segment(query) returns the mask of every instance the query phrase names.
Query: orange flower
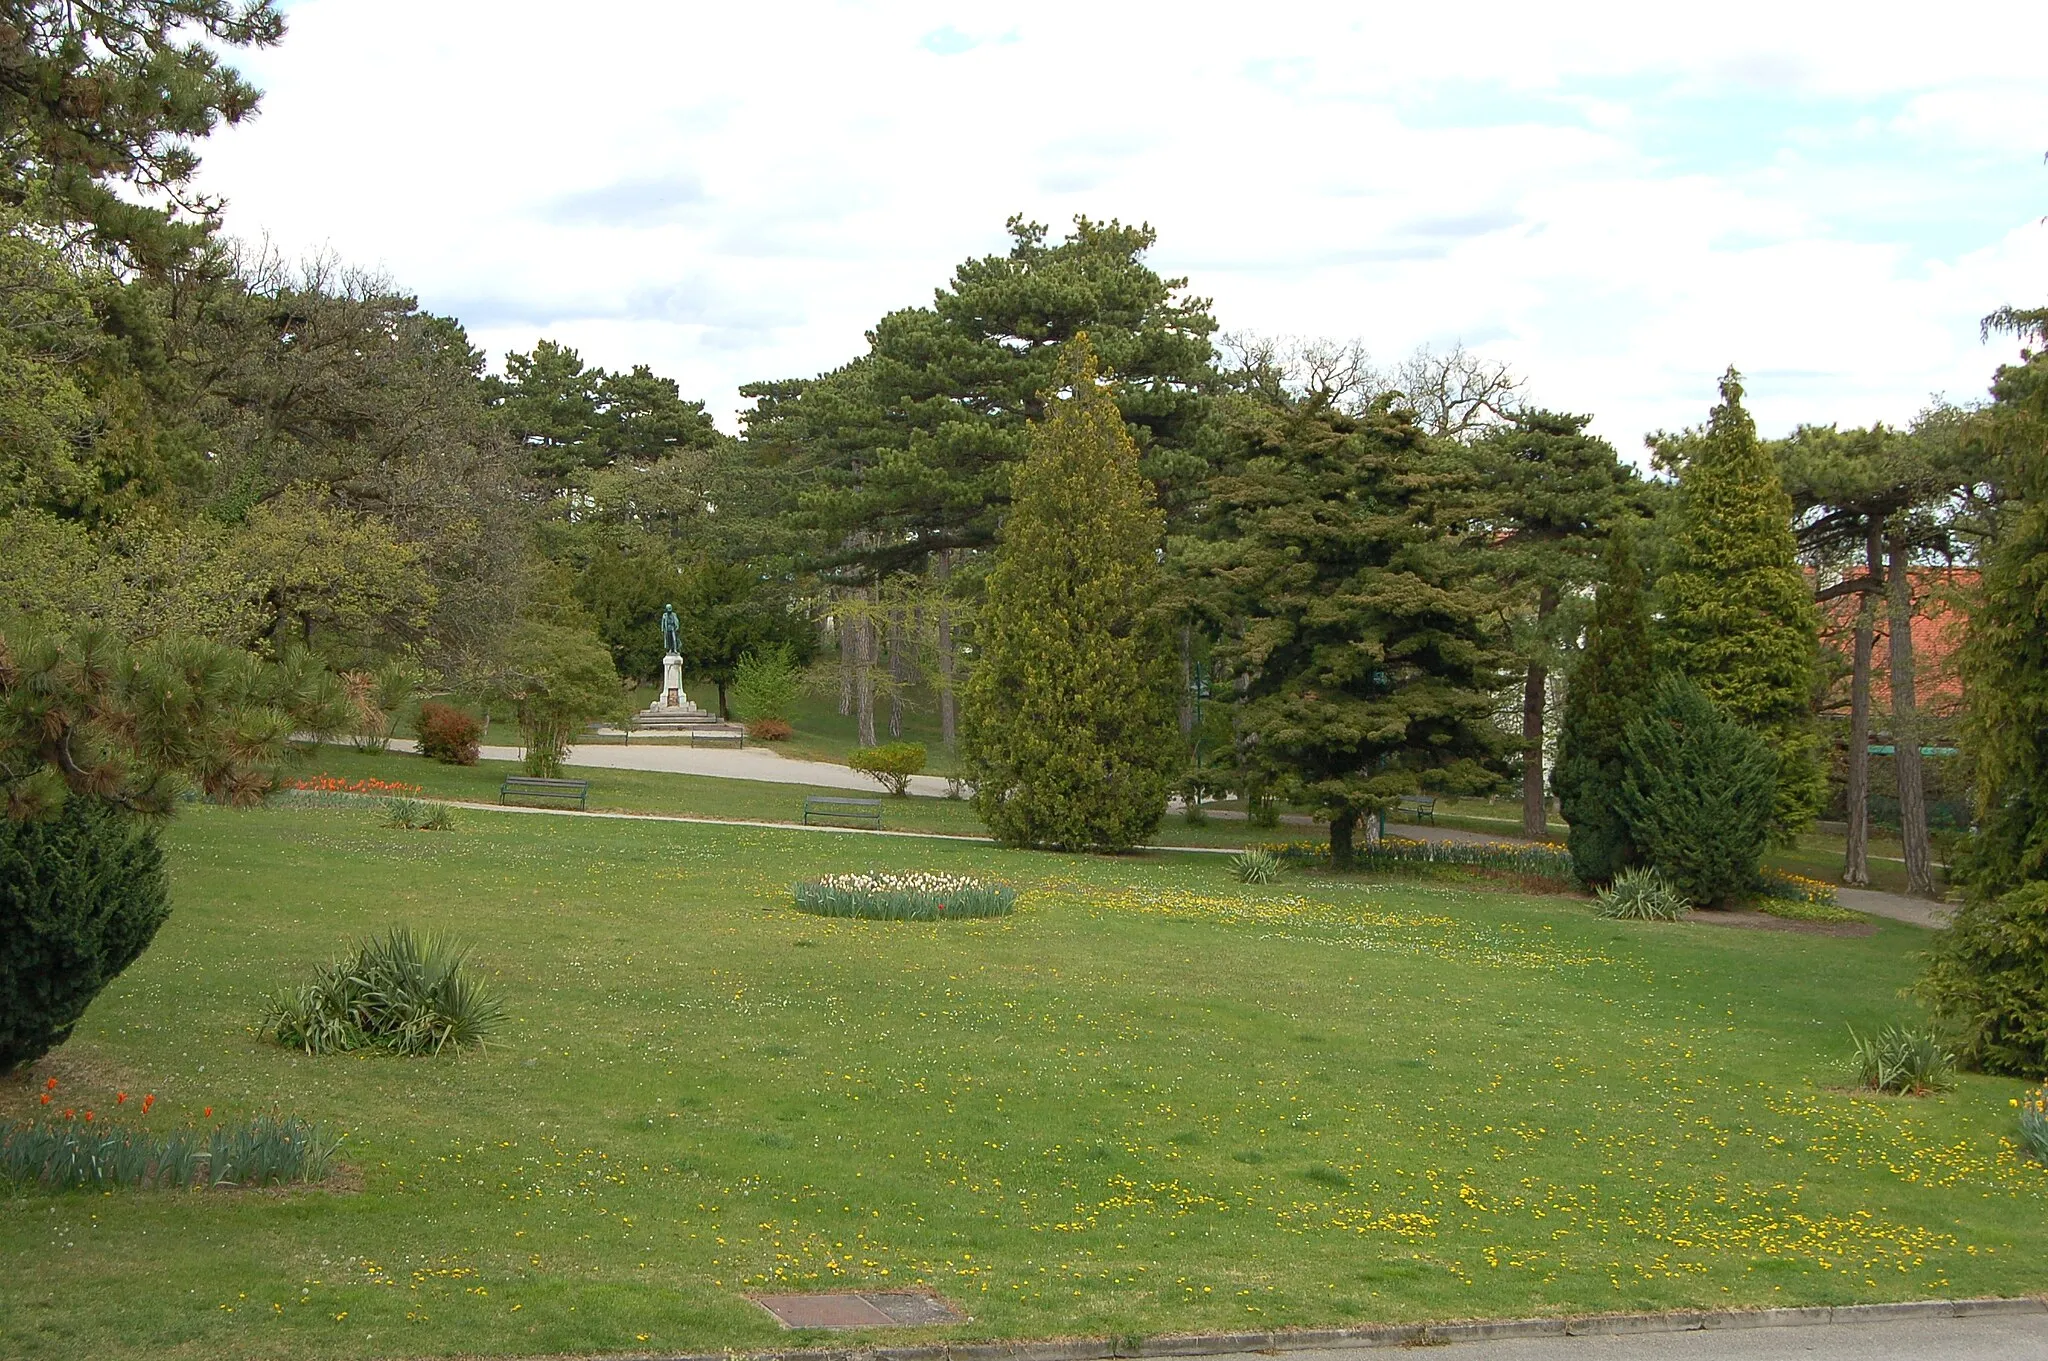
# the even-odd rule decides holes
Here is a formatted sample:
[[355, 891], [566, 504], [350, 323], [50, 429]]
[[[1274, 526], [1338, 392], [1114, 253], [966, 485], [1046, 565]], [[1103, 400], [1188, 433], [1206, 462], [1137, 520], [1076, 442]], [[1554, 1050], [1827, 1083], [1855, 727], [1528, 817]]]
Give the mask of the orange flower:
[[57, 1077], [52, 1076], [46, 1082], [45, 1086], [46, 1090], [53, 1090], [59, 1085]]
[[91, 1122], [94, 1118], [94, 1112], [89, 1109], [84, 1112], [83, 1118], [87, 1122]]
[[71, 1108], [67, 1108], [64, 1112], [64, 1116], [68, 1120], [75, 1118], [75, 1110]]
[[206, 1106], [203, 1111], [203, 1118], [211, 1118], [213, 1114], [213, 1108], [210, 1106]]
[[142, 1110], [144, 1114], [148, 1114], [156, 1099], [153, 1094], [146, 1094], [142, 1103]]
[[129, 1095], [124, 1090], [117, 1092], [117, 1104], [125, 1103]]
[[51, 1103], [52, 1097], [50, 1093], [46, 1092], [41, 1095], [41, 1104], [47, 1105]]

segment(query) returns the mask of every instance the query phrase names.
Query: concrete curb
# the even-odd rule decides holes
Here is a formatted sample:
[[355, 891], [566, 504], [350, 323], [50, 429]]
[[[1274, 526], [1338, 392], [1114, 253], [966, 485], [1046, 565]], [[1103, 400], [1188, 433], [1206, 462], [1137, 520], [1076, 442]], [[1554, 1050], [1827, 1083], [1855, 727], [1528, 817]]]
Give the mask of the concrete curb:
[[1882, 1323], [1898, 1320], [2048, 1314], [2048, 1297], [2026, 1296], [1741, 1310], [1689, 1311], [1401, 1324], [1371, 1324], [1338, 1328], [1035, 1341], [938, 1343], [900, 1346], [860, 1346], [697, 1353], [614, 1353], [610, 1361], [1137, 1361], [1142, 1358], [1411, 1347], [1500, 1340]]

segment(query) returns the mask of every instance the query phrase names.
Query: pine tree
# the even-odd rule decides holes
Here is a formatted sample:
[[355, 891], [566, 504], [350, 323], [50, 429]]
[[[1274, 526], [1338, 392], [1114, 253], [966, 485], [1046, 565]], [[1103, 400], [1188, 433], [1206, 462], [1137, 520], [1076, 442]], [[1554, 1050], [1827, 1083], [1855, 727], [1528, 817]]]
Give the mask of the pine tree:
[[1178, 766], [1174, 653], [1159, 600], [1163, 518], [1138, 470], [1138, 454], [1114, 400], [1099, 384], [1095, 357], [1084, 332], [1066, 348], [1062, 381], [1068, 395], [1050, 398], [1045, 419], [1029, 428], [1029, 450], [1016, 475], [980, 622], [978, 663], [964, 697], [962, 756], [974, 783], [976, 809], [997, 840], [1006, 844], [1123, 850], [1141, 842], [1157, 828]]
[[1464, 790], [1492, 784], [1506, 736], [1493, 720], [1494, 698], [1504, 682], [1505, 655], [1489, 625], [1496, 604], [1477, 578], [1483, 561], [1463, 532], [1478, 497], [1470, 461], [1444, 454], [1401, 412], [1382, 402], [1355, 416], [1339, 411], [1324, 393], [1297, 398], [1280, 391], [1235, 411], [1236, 471], [1210, 482], [1214, 538], [1191, 549], [1228, 620], [1218, 673], [1238, 676], [1242, 767], [1256, 790], [1311, 809], [1329, 822], [1333, 864], [1349, 866], [1357, 827], [1427, 779], [1439, 787]]
[[1597, 590], [1584, 652], [1569, 676], [1553, 786], [1569, 829], [1568, 842], [1577, 875], [1585, 884], [1600, 884], [1641, 859], [1619, 802], [1625, 770], [1621, 753], [1628, 726], [1642, 712], [1652, 672], [1651, 619], [1643, 572], [1636, 558], [1633, 529], [1625, 522], [1612, 529], [1601, 562], [1606, 579]]
[[1780, 760], [1772, 814], [1773, 835], [1786, 840], [1815, 821], [1827, 793], [1813, 708], [1818, 662], [1818, 617], [1809, 586], [1798, 566], [1790, 500], [1745, 408], [1739, 374], [1731, 368], [1720, 382], [1721, 397], [1702, 435], [1687, 442], [1679, 475], [1677, 514], [1666, 573], [1659, 583], [1664, 619], [1658, 659], [1693, 679], [1721, 712], [1764, 736]]

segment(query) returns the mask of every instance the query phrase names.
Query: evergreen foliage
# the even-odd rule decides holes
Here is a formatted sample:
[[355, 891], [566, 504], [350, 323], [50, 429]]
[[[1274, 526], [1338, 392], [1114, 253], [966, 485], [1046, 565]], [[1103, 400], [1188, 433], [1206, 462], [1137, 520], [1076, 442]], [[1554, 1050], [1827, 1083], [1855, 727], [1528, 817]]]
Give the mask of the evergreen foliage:
[[1491, 784], [1506, 737], [1492, 718], [1505, 655], [1490, 624], [1495, 603], [1478, 578], [1482, 558], [1467, 535], [1478, 493], [1471, 463], [1447, 455], [1386, 400], [1353, 415], [1314, 391], [1305, 398], [1280, 393], [1233, 407], [1234, 470], [1211, 481], [1212, 539], [1186, 546], [1227, 619], [1218, 672], [1238, 675], [1241, 764], [1254, 791], [1311, 809], [1329, 821], [1333, 865], [1349, 868], [1359, 823], [1430, 780], [1435, 787], [1476, 790]]
[[[1995, 403], [1982, 414], [1977, 433], [1993, 460], [1998, 497], [1962, 660], [1967, 711], [1965, 743], [1976, 774], [1979, 831], [1966, 857], [1964, 873], [1976, 897], [1995, 897], [2026, 882], [2048, 880], [2048, 353], [2027, 350], [2018, 364], [2002, 366], [1993, 387]], [[2048, 348], [2048, 310], [2035, 313], [2007, 313], [1996, 319]]]
[[1659, 658], [1694, 680], [1709, 699], [1733, 721], [1764, 735], [1779, 757], [1778, 775], [1771, 797], [1771, 830], [1782, 841], [1811, 825], [1825, 802], [1826, 785], [1813, 709], [1818, 671], [1818, 617], [1811, 590], [1798, 566], [1791, 502], [1744, 406], [1739, 375], [1731, 368], [1720, 382], [1721, 402], [1713, 408], [1705, 432], [1683, 442], [1676, 516], [1665, 573], [1658, 583], [1664, 614]]
[[978, 663], [965, 691], [961, 753], [975, 787], [976, 810], [1000, 843], [1120, 850], [1139, 843], [1156, 830], [1180, 762], [1176, 717], [1177, 683], [1171, 640], [1159, 610], [1163, 518], [1138, 470], [1138, 454], [1114, 400], [1099, 382], [1095, 355], [1084, 333], [1068, 347], [1059, 384], [1067, 393], [1051, 397], [1012, 485], [1013, 500], [980, 618]]
[[1567, 840], [1578, 879], [1588, 885], [1604, 884], [1621, 871], [1641, 862], [1619, 800], [1625, 769], [1622, 752], [1628, 727], [1641, 712], [1651, 689], [1653, 670], [1650, 610], [1632, 528], [1624, 522], [1612, 530], [1601, 562], [1606, 579], [1597, 590], [1583, 654], [1569, 677], [1552, 784], [1569, 830]]
[[168, 882], [154, 826], [99, 800], [73, 798], [49, 821], [0, 819], [0, 1075], [33, 1061], [65, 1041], [94, 998], [146, 948], [168, 914]]
[[1958, 1057], [1970, 1067], [1986, 1072], [2033, 1078], [2048, 1072], [2048, 880], [2035, 880], [1997, 898], [1978, 897], [1964, 904], [1944, 931], [1937, 934], [1929, 968], [1916, 988], [1933, 1011], [1958, 1031]]
[[1768, 842], [1778, 760], [1763, 738], [1722, 713], [1693, 681], [1681, 674], [1667, 674], [1658, 682], [1646, 710], [1629, 723], [1622, 745], [1623, 774], [1619, 802], [1633, 844], [1685, 900], [1704, 907], [1721, 907], [1758, 890], [1760, 860]]

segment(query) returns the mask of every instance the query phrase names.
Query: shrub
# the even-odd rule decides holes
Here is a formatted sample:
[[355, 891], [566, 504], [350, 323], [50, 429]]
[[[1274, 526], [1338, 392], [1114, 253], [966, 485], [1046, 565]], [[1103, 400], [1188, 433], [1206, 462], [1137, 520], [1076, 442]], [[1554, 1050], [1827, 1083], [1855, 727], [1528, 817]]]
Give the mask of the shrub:
[[1625, 770], [1618, 798], [1634, 845], [1690, 903], [1708, 907], [1723, 906], [1758, 890], [1758, 868], [1772, 822], [1777, 785], [1777, 758], [1758, 734], [1726, 718], [1687, 677], [1668, 676], [1654, 689], [1648, 710], [1629, 724], [1623, 743]]
[[353, 713], [351, 743], [358, 750], [379, 753], [386, 751], [400, 714], [420, 686], [423, 676], [418, 667], [405, 660], [396, 660], [374, 671], [355, 671], [344, 673], [339, 677]]
[[2034, 1077], [2048, 1070], [2048, 882], [2034, 882], [1996, 899], [1971, 901], [1957, 912], [1948, 929], [1937, 934], [1929, 968], [1915, 989], [1937, 1015], [1959, 1033], [1958, 1054], [1964, 1064], [1992, 1073]]
[[1653, 869], [1642, 867], [1620, 869], [1597, 894], [1596, 914], [1603, 918], [1650, 921], [1676, 921], [1686, 916], [1691, 907], [1683, 897]]
[[927, 921], [1004, 916], [1014, 911], [1016, 895], [1012, 886], [960, 876], [934, 873], [869, 873], [836, 875], [793, 885], [792, 894], [797, 909], [814, 915], [885, 920]]
[[1280, 858], [1273, 851], [1260, 847], [1250, 847], [1232, 857], [1230, 862], [1233, 873], [1239, 881], [1248, 884], [1266, 884], [1278, 879], [1281, 868]]
[[2019, 1111], [2019, 1125], [2022, 1141], [2037, 1160], [2048, 1163], [2048, 1088], [2038, 1088], [2011, 1102]]
[[268, 1001], [259, 1029], [277, 1042], [313, 1055], [368, 1049], [407, 1055], [431, 1054], [482, 1045], [504, 1017], [503, 1007], [491, 991], [466, 970], [467, 951], [441, 937], [396, 926], [384, 936], [364, 941], [352, 954], [318, 969], [311, 984], [279, 990]]
[[926, 749], [922, 744], [897, 742], [854, 750], [848, 758], [847, 766], [876, 780], [893, 796], [906, 796], [910, 778], [923, 770], [927, 759]]
[[17, 821], [0, 815], [0, 1074], [32, 1061], [65, 1041], [94, 998], [143, 952], [169, 913], [164, 859], [153, 826], [93, 798], [74, 795], [47, 821]]
[[50, 1120], [19, 1125], [0, 1133], [0, 1183], [55, 1191], [117, 1187], [164, 1189], [255, 1187], [290, 1182], [315, 1182], [325, 1178], [340, 1140], [329, 1130], [296, 1117], [259, 1115], [241, 1124], [204, 1133], [189, 1130], [165, 1133], [118, 1129], [104, 1123]]
[[764, 718], [748, 721], [745, 726], [746, 735], [754, 740], [772, 742], [789, 740], [795, 734], [791, 724], [781, 718]]
[[[751, 651], [741, 656], [734, 668], [730, 689], [734, 706], [741, 717], [751, 722], [766, 720], [782, 722], [785, 738], [789, 731], [786, 719], [803, 686], [802, 673], [795, 663], [789, 645], [785, 643], [757, 652]], [[781, 740], [764, 736], [763, 740]]]
[[446, 805], [409, 797], [397, 797], [387, 801], [385, 807], [385, 821], [387, 826], [409, 830], [422, 830], [439, 831], [452, 829], [453, 823], [452, 814]]
[[480, 720], [455, 706], [437, 701], [427, 701], [420, 706], [415, 724], [418, 749], [421, 755], [446, 764], [469, 766], [476, 764], [479, 755], [482, 726]]
[[1858, 1084], [1872, 1090], [1909, 1094], [1920, 1094], [1952, 1088], [1955, 1057], [1933, 1032], [1889, 1025], [1868, 1039], [1850, 1031], [1854, 1052], [1851, 1067]]

